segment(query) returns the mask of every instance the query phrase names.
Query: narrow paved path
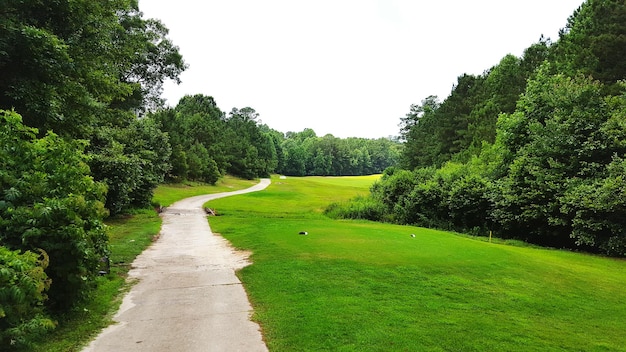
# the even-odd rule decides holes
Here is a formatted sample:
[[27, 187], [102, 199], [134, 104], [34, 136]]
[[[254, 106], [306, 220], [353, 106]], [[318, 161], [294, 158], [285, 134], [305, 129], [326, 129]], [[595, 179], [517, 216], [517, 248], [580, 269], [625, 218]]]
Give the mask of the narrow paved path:
[[247, 265], [247, 254], [233, 250], [226, 240], [212, 233], [202, 206], [207, 201], [223, 197], [261, 190], [270, 184], [270, 179], [262, 179], [259, 184], [244, 190], [187, 198], [172, 205], [162, 214], [163, 222], [160, 237], [155, 243], [135, 259], [128, 277], [138, 280], [126, 296], [114, 319], [117, 323], [104, 330], [83, 352], [122, 351], [126, 352], [141, 351], [159, 352], [172, 351], [218, 351], [222, 352], [237, 351], [267, 351], [258, 325], [250, 320], [252, 309], [241, 283], [235, 275], [235, 271]]

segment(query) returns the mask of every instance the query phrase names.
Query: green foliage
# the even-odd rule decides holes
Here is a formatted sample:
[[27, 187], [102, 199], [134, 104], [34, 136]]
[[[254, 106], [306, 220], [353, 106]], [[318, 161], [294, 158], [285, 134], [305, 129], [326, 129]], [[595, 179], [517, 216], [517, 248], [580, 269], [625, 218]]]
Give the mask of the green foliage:
[[610, 198], [621, 193], [623, 173], [623, 156], [626, 152], [625, 96], [605, 97], [602, 83], [580, 76], [573, 78], [550, 74], [550, 65], [546, 64], [529, 83], [515, 113], [500, 115], [495, 145], [484, 144], [480, 155], [472, 158], [465, 163], [448, 162], [438, 169], [424, 168], [413, 171], [389, 169], [372, 189], [372, 198], [384, 206], [386, 218], [397, 222], [474, 233], [492, 230], [506, 238], [515, 238], [543, 245], [591, 250], [613, 255], [625, 255], [623, 223], [626, 213], [621, 198]]
[[352, 199], [348, 202], [338, 203], [333, 203], [324, 209], [324, 214], [332, 218], [339, 219], [359, 219], [375, 221], [385, 221], [385, 210], [383, 205], [370, 197], [363, 196], [359, 196]]
[[464, 74], [459, 77], [449, 96], [442, 103], [434, 96], [430, 96], [423, 100], [420, 105], [412, 105], [409, 112], [401, 121], [401, 134], [406, 142], [402, 154], [402, 166], [408, 169], [434, 166], [439, 167], [449, 160], [466, 161], [473, 155], [478, 155], [484, 142], [494, 143], [496, 132], [496, 122], [500, 113], [513, 113], [516, 107], [516, 102], [525, 89], [527, 80], [534, 76], [536, 70], [548, 55], [549, 42], [541, 38], [539, 42], [526, 49], [522, 58], [518, 58], [512, 55], [507, 55], [495, 66], [478, 76]]
[[23, 253], [19, 251], [12, 251], [0, 245], [0, 349], [7, 350], [11, 348], [27, 346], [34, 337], [42, 334], [54, 328], [55, 324], [44, 314], [43, 305], [47, 298], [46, 292], [50, 286], [50, 281], [44, 271], [48, 264], [48, 258], [45, 252], [41, 251], [39, 255], [28, 251]]
[[411, 105], [410, 111], [405, 117], [401, 119], [401, 130], [402, 136], [405, 141], [401, 159], [401, 166], [407, 169], [412, 169], [419, 166], [432, 165], [436, 163], [435, 159], [439, 151], [439, 146], [436, 140], [436, 120], [435, 113], [440, 104], [436, 96], [430, 96], [422, 101], [420, 105]]
[[329, 134], [322, 137], [317, 137], [312, 129], [306, 129], [299, 133], [288, 132], [282, 142], [282, 148], [285, 160], [282, 168], [278, 168], [277, 172], [285, 175], [294, 176], [314, 175], [323, 176], [367, 175], [380, 173], [386, 168], [398, 164], [400, 144], [385, 138], [374, 139], [354, 138], [341, 139]]
[[186, 179], [214, 183], [225, 173], [229, 165], [227, 143], [229, 135], [222, 111], [217, 106], [213, 98], [199, 94], [192, 96], [182, 97], [175, 109], [165, 109], [149, 115], [149, 119], [156, 121], [162, 131], [168, 134], [170, 143], [172, 147], [171, 169], [167, 174], [167, 180], [184, 180]]
[[285, 161], [281, 169], [278, 170], [280, 173], [291, 176], [306, 176], [306, 152], [303, 146], [294, 139], [286, 139], [283, 143], [282, 147], [285, 155]]
[[95, 126], [124, 124], [137, 111], [160, 104], [158, 97], [165, 79], [176, 79], [186, 66], [176, 48], [167, 37], [167, 30], [159, 21], [148, 19], [143, 19], [136, 0], [119, 0], [103, 2], [75, 1], [47, 2], [29, 0], [3, 2], [0, 24], [0, 72], [4, 73], [0, 84], [0, 109], [14, 108], [23, 114], [26, 125], [39, 128], [41, 133], [52, 130], [61, 135], [88, 138]]
[[117, 141], [115, 135], [118, 130], [111, 128], [100, 129], [98, 134], [93, 137], [93, 143], [89, 162], [91, 171], [98, 176], [99, 180], [107, 185], [106, 207], [112, 215], [118, 214], [128, 209], [131, 203], [131, 192], [138, 187], [138, 180], [140, 176], [140, 161], [137, 157], [124, 154], [125, 145]]
[[83, 152], [86, 143], [79, 141], [67, 141], [50, 132], [40, 140], [35, 137], [36, 130], [23, 126], [19, 115], [12, 112], [3, 112], [0, 116], [0, 199], [0, 243], [12, 250], [33, 250], [44, 249], [50, 260], [46, 273], [52, 282], [49, 292], [50, 305], [56, 308], [65, 308], [71, 305], [92, 287], [101, 258], [108, 254], [107, 239], [101, 219], [107, 214], [103, 205], [105, 186], [92, 180]]
[[572, 238], [575, 239], [577, 245], [598, 250], [609, 255], [626, 256], [626, 250], [626, 162], [622, 159], [617, 158], [607, 166], [607, 178], [582, 181], [575, 180], [567, 190], [561, 201], [561, 212], [572, 218]]
[[136, 180], [137, 186], [130, 192], [131, 204], [132, 207], [144, 208], [150, 206], [155, 188], [164, 181], [164, 177], [171, 168], [170, 162], [171, 148], [167, 134], [163, 133], [158, 125], [153, 120], [147, 119], [137, 119], [132, 122], [128, 128], [122, 130], [119, 137], [121, 142], [125, 142], [125, 154], [138, 157], [140, 174]]
[[233, 137], [229, 140], [228, 147], [229, 150], [228, 155], [229, 166], [226, 171], [233, 175], [251, 179], [257, 177], [268, 177], [275, 169], [278, 163], [275, 145], [269, 134], [263, 133], [258, 124], [258, 113], [252, 108], [247, 107], [240, 110], [235, 108], [230, 112], [226, 120], [226, 124], [229, 134]]
[[270, 129], [267, 125], [260, 124], [258, 112], [249, 107], [238, 109], [234, 107], [227, 116], [220, 110], [212, 97], [202, 95], [184, 96], [175, 108], [163, 110], [150, 115], [150, 118], [158, 122], [164, 132], [168, 133], [173, 150], [172, 169], [168, 176], [169, 180], [192, 180], [212, 183], [225, 174], [251, 179], [258, 177], [268, 177], [272, 172], [292, 176], [319, 175], [329, 176], [374, 174], [382, 172], [385, 168], [396, 164], [399, 157], [400, 144], [384, 138], [376, 139], [350, 138], [342, 139], [329, 135], [318, 137], [311, 128], [298, 133], [290, 132], [286, 134]]
[[371, 188], [372, 196], [383, 204], [389, 213], [396, 219], [403, 217], [405, 213], [402, 207], [406, 203], [405, 199], [410, 191], [418, 184], [423, 181], [429, 176], [425, 174], [435, 170], [423, 169], [419, 175], [414, 175], [411, 171], [392, 168], [387, 168], [379, 182], [376, 182]]
[[219, 179], [220, 175], [217, 165], [213, 159], [210, 156], [206, 148], [201, 143], [194, 143], [188, 151], [187, 154], [187, 160], [188, 166], [187, 175], [191, 180], [195, 180], [213, 184]]
[[626, 77], [626, 62], [624, 58], [626, 54], [626, 8], [622, 0], [587, 0], [580, 6], [568, 20], [565, 28], [561, 31], [559, 40], [553, 49], [553, 59], [558, 66], [559, 71], [571, 76], [581, 73], [587, 76], [589, 75], [607, 85], [606, 92], [614, 92], [617, 87], [613, 85]]
[[129, 208], [149, 205], [153, 189], [169, 169], [170, 147], [166, 137], [152, 121], [137, 120], [137, 114], [163, 106], [160, 95], [164, 81], [168, 79], [177, 80], [185, 65], [177, 49], [167, 37], [167, 28], [157, 20], [143, 18], [136, 0], [118, 0], [103, 2], [75, 1], [45, 2], [29, 0], [4, 2], [0, 19], [0, 67], [3, 78], [0, 82], [0, 109], [16, 109], [23, 115], [25, 125], [37, 128], [40, 135], [53, 131], [64, 138], [82, 138], [89, 141], [90, 164], [95, 178], [108, 186], [107, 207], [114, 215]]
[[[526, 93], [518, 105], [518, 110], [512, 118], [502, 117], [509, 121], [501, 125], [498, 134], [504, 136], [502, 142], [513, 156], [508, 175], [498, 181], [498, 191], [494, 198], [495, 208], [494, 217], [508, 234], [542, 244], [572, 246], [569, 236], [572, 232], [572, 213], [562, 211], [563, 199], [567, 193], [580, 193], [571, 189], [583, 184], [605, 183], [607, 165], [612, 163], [613, 155], [624, 155], [626, 149], [605, 133], [610, 128], [615, 134], [615, 129], [606, 126], [616, 116], [620, 116], [625, 102], [622, 97], [620, 104], [607, 104], [607, 98], [602, 97], [602, 85], [584, 77], [569, 78], [559, 75], [547, 75], [542, 72], [530, 83]], [[577, 223], [584, 221], [578, 218]]]
[[385, 213], [380, 218], [402, 223], [460, 231], [476, 231], [476, 229], [485, 227], [485, 220], [491, 209], [491, 204], [488, 196], [490, 192], [490, 183], [488, 179], [476, 173], [472, 173], [470, 168], [466, 165], [455, 163], [448, 163], [439, 169], [427, 168], [413, 171], [388, 169], [380, 180], [371, 187], [371, 199], [384, 205]]
[[480, 228], [484, 234], [487, 229], [491, 227], [489, 216], [492, 210], [492, 205], [489, 198], [491, 191], [491, 185], [490, 180], [477, 174], [466, 174], [452, 182], [446, 201], [448, 210], [449, 218], [452, 223], [452, 229], [463, 232], [468, 231], [475, 231]]
[[108, 186], [106, 205], [112, 215], [125, 212], [134, 207], [144, 208], [150, 206], [154, 188], [164, 180], [164, 175], [172, 168], [169, 163], [171, 150], [167, 135], [161, 131], [155, 121], [150, 119], [137, 119], [124, 128], [101, 128], [92, 138], [89, 163], [94, 176], [97, 181], [101, 181]]

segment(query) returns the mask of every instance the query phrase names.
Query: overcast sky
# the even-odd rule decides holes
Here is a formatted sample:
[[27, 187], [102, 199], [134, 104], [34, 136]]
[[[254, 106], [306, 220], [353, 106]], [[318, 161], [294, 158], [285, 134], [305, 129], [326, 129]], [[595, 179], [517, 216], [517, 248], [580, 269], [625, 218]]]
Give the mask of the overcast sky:
[[376, 138], [399, 134], [398, 123], [413, 103], [419, 103], [429, 95], [436, 95], [442, 100], [448, 95], [458, 76], [464, 73], [479, 74], [497, 63], [508, 53], [520, 56], [525, 48], [538, 41], [541, 35], [556, 40], [567, 19], [583, 1], [575, 0], [342, 0], [140, 0], [139, 5], [146, 18], [159, 18], [170, 30], [169, 36], [178, 47], [189, 67], [181, 76], [182, 83], [178, 86], [170, 82], [165, 85], [164, 97], [172, 107], [186, 94], [203, 94], [213, 96], [221, 110], [228, 112], [233, 108], [253, 107], [259, 114], [262, 122], [281, 132], [296, 131], [311, 128], [320, 136], [330, 133], [337, 137], [357, 137]]

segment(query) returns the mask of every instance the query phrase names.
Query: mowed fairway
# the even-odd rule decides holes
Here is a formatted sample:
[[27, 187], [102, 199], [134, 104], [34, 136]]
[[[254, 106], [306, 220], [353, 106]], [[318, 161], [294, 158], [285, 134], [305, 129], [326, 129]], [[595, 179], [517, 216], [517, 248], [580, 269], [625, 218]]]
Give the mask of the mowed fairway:
[[[217, 200], [210, 203], [222, 216], [209, 218], [212, 229], [229, 239], [236, 247], [252, 251], [254, 264], [239, 272], [255, 310], [254, 319], [259, 321], [270, 351], [626, 351], [626, 261], [568, 252], [493, 244], [440, 231], [360, 221], [339, 221], [326, 218], [320, 213], [327, 204], [367, 193], [374, 177], [320, 178], [277, 178], [266, 191]], [[309, 235], [299, 235], [298, 231], [307, 231]]]

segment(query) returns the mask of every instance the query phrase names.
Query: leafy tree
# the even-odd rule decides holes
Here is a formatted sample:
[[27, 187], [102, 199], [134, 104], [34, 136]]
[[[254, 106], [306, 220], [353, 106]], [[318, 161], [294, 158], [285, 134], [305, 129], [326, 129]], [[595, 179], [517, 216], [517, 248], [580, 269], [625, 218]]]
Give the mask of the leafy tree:
[[195, 142], [187, 152], [187, 162], [189, 167], [188, 171], [188, 175], [191, 180], [197, 180], [212, 184], [215, 184], [221, 175], [218, 169], [217, 163], [211, 158], [206, 148], [201, 143]]
[[125, 154], [125, 144], [119, 141], [119, 130], [115, 128], [101, 128], [92, 138], [89, 163], [90, 169], [94, 175], [98, 175], [98, 180], [107, 185], [106, 201], [105, 205], [111, 215], [119, 214], [129, 210], [132, 199], [131, 195], [133, 191], [139, 187], [139, 182], [141, 175], [141, 161], [137, 156]]
[[330, 175], [332, 167], [332, 155], [326, 154], [319, 146], [312, 155], [312, 167], [311, 174], [316, 175]]
[[104, 180], [108, 186], [107, 205], [114, 214], [132, 206], [145, 206], [153, 189], [167, 169], [163, 161], [169, 158], [169, 148], [158, 130], [136, 120], [136, 114], [162, 105], [159, 97], [163, 83], [167, 79], [177, 80], [185, 65], [177, 49], [167, 37], [167, 30], [159, 21], [143, 18], [136, 0], [92, 1], [5, 1], [0, 12], [0, 68], [3, 78], [0, 82], [0, 108], [16, 108], [23, 116], [26, 125], [38, 128], [41, 135], [50, 130], [65, 138], [83, 138], [90, 141], [90, 164], [98, 180]]
[[158, 95], [165, 79], [176, 79], [186, 66], [176, 48], [166, 36], [168, 31], [159, 21], [143, 19], [136, 0], [119, 0], [103, 2], [75, 1], [60, 1], [46, 2], [28, 0], [24, 1], [5, 1], [0, 18], [0, 68], [4, 78], [0, 82], [0, 108], [14, 108], [21, 112], [27, 125], [39, 128], [41, 133], [51, 129], [59, 134], [85, 138], [89, 137], [94, 127], [104, 125], [123, 125], [133, 119], [135, 113], [158, 103]]
[[463, 147], [466, 148], [470, 145], [479, 149], [484, 141], [491, 143], [495, 141], [496, 122], [500, 113], [511, 113], [515, 111], [516, 103], [526, 86], [526, 80], [530, 73], [522, 71], [523, 60], [512, 55], [506, 55], [500, 62], [500, 63], [487, 72], [480, 100], [473, 106], [468, 118], [469, 122], [467, 133], [464, 137]]
[[580, 73], [584, 75], [590, 75], [606, 85], [605, 89], [613, 94], [617, 93], [614, 89], [621, 89], [615, 83], [626, 78], [626, 62], [623, 58], [626, 54], [626, 7], [622, 0], [587, 0], [580, 6], [568, 20], [566, 26], [560, 33], [560, 37], [553, 49], [553, 60], [557, 65], [558, 71], [570, 75]]
[[52, 281], [49, 293], [49, 306], [57, 309], [71, 306], [78, 298], [83, 297], [94, 284], [101, 258], [108, 254], [107, 238], [102, 220], [106, 213], [103, 203], [106, 187], [92, 179], [83, 151], [86, 143], [79, 141], [67, 141], [50, 132], [40, 140], [35, 137], [36, 130], [24, 126], [16, 113], [3, 111], [0, 117], [0, 189], [4, 191], [0, 195], [0, 244], [12, 250], [33, 251], [44, 250], [49, 257], [49, 265], [45, 272]]
[[306, 152], [302, 145], [293, 139], [286, 139], [282, 145], [285, 155], [285, 163], [284, 167], [282, 171], [285, 175], [296, 176], [306, 176], [306, 166], [305, 164]]
[[174, 109], [164, 109], [147, 116], [156, 122], [163, 132], [167, 133], [172, 150], [171, 164], [172, 168], [168, 175], [168, 179], [185, 179], [198, 180], [213, 183], [217, 181], [230, 165], [227, 147], [227, 141], [230, 136], [223, 114], [212, 97], [200, 95], [186, 96], [182, 98]]
[[172, 151], [171, 158], [171, 162], [172, 168], [165, 178], [168, 180], [180, 181], [188, 179], [189, 171], [188, 155], [187, 153], [180, 144], [173, 146]]
[[170, 159], [171, 151], [171, 147], [167, 135], [161, 131], [158, 125], [153, 120], [147, 119], [137, 119], [131, 123], [129, 127], [120, 130], [119, 139], [125, 143], [125, 147], [124, 151], [125, 155], [135, 156], [139, 162], [139, 176], [136, 181], [136, 187], [131, 190], [130, 195], [130, 206], [135, 207], [144, 208], [150, 206], [153, 195], [153, 190], [164, 181], [164, 177], [171, 169]]
[[493, 143], [495, 139], [497, 118], [502, 113], [513, 113], [518, 99], [525, 89], [527, 80], [534, 75], [537, 68], [548, 56], [550, 41], [541, 38], [539, 42], [526, 49], [522, 58], [518, 58], [512, 55], [507, 55], [495, 66], [478, 76], [464, 74], [459, 77], [449, 96], [440, 104], [434, 96], [427, 97], [420, 105], [412, 105], [409, 113], [401, 121], [401, 133], [406, 142], [402, 157], [402, 165], [410, 170], [417, 167], [441, 166], [449, 160], [465, 162], [473, 155], [479, 154], [484, 142]]
[[309, 128], [305, 128], [303, 131], [299, 132], [293, 132], [291, 131], [286, 133], [286, 138], [295, 140], [301, 143], [308, 139], [314, 138], [318, 138], [314, 130]]
[[522, 58], [508, 55], [480, 77], [462, 75], [449, 96], [440, 104], [433, 96], [414, 106], [401, 122], [401, 132], [405, 142], [401, 165], [414, 171], [387, 170], [381, 181], [372, 187], [371, 198], [346, 207], [346, 215], [353, 210], [357, 216], [383, 205], [384, 214], [377, 218], [474, 233], [494, 228], [500, 235], [552, 246], [578, 248], [614, 255], [626, 255], [625, 214], [626, 206], [623, 200], [624, 156], [626, 152], [626, 100], [624, 78], [623, 42], [626, 37], [623, 2], [610, 0], [588, 0], [573, 14], [556, 44], [542, 38], [526, 50]]
[[419, 169], [414, 173], [407, 170], [390, 167], [383, 174], [380, 180], [374, 184], [371, 188], [372, 197], [383, 204], [387, 213], [392, 215], [393, 220], [399, 222], [403, 222], [406, 218], [407, 213], [404, 208], [406, 204], [405, 199], [414, 187], [421, 182], [427, 179], [432, 175], [433, 169]]
[[626, 181], [623, 177], [626, 173], [626, 162], [620, 158], [616, 158], [613, 162], [607, 166], [607, 177], [583, 181], [575, 180], [570, 186], [562, 198], [561, 211], [572, 218], [572, 232], [571, 236], [579, 246], [611, 255], [626, 256], [626, 203], [625, 199]]
[[284, 169], [285, 163], [285, 153], [283, 149], [282, 144], [285, 138], [284, 133], [278, 131], [270, 128], [266, 125], [261, 125], [260, 127], [262, 132], [268, 136], [271, 140], [271, 142], [275, 151], [275, 159], [273, 156], [271, 167], [275, 172], [279, 172]]
[[229, 162], [230, 166], [228, 172], [234, 175], [250, 178], [261, 176], [268, 176], [275, 168], [277, 164], [277, 159], [276, 150], [271, 137], [267, 134], [262, 132], [258, 122], [258, 113], [253, 109], [249, 107], [239, 109], [233, 108], [227, 120], [227, 125], [230, 130], [232, 138], [229, 144]]
[[499, 132], [500, 140], [513, 157], [508, 175], [497, 183], [500, 188], [496, 198], [494, 216], [503, 226], [505, 231], [515, 236], [543, 244], [573, 246], [569, 236], [572, 231], [571, 214], [562, 213], [562, 201], [573, 185], [591, 182], [599, 177], [603, 178], [608, 165], [613, 162], [614, 155], [624, 155], [625, 149], [605, 134], [607, 124], [615, 115], [614, 111], [623, 111], [622, 103], [610, 105], [602, 94], [602, 84], [583, 77], [569, 78], [562, 75], [548, 75], [546, 69], [530, 82], [527, 91], [518, 105], [518, 111], [510, 117], [503, 116]]
[[148, 119], [139, 119], [132, 122], [127, 128], [109, 127], [102, 127], [93, 135], [90, 147], [90, 159], [89, 164], [96, 180], [105, 183], [108, 187], [106, 206], [112, 215], [127, 211], [134, 207], [146, 207], [150, 206], [154, 188], [164, 180], [164, 176], [171, 169], [170, 160], [171, 148], [166, 134], [161, 131], [155, 121]]
[[401, 158], [401, 164], [404, 168], [411, 169], [418, 167], [426, 167], [434, 164], [436, 156], [439, 151], [435, 131], [436, 127], [435, 114], [440, 105], [436, 96], [430, 96], [421, 101], [421, 105], [411, 105], [410, 111], [405, 117], [401, 119], [401, 135], [405, 142]]

